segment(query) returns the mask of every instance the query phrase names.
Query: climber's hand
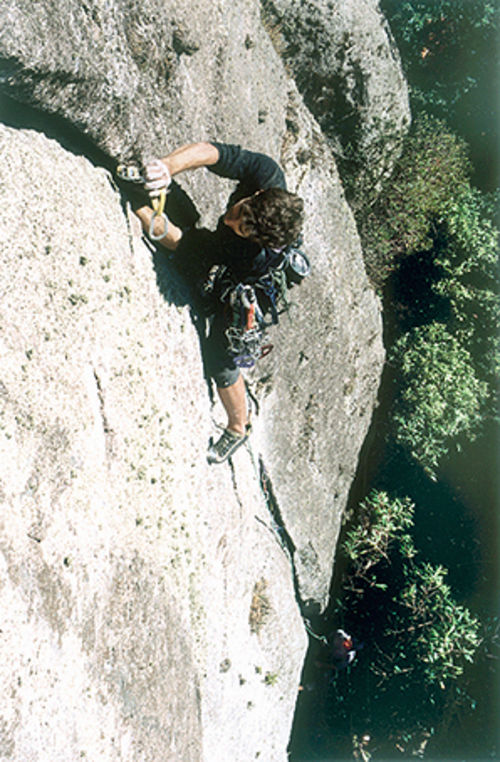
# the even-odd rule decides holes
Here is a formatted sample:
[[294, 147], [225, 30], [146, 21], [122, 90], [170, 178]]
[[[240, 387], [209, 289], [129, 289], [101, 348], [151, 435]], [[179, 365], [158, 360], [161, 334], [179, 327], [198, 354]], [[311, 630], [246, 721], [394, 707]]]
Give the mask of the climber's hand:
[[150, 197], [153, 198], [158, 197], [162, 191], [167, 189], [171, 182], [171, 176], [168, 168], [165, 163], [158, 159], [154, 159], [146, 164], [143, 171], [143, 175], [145, 180], [145, 188], [148, 192]]

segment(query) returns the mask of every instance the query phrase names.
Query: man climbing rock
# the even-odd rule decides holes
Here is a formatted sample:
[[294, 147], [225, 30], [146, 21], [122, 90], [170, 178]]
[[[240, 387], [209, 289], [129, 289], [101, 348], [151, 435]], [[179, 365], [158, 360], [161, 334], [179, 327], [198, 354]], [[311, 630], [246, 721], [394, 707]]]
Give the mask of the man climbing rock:
[[[135, 204], [135, 210], [145, 231], [162, 246], [174, 253], [180, 265], [184, 259], [198, 274], [207, 274], [213, 265], [226, 265], [235, 283], [245, 283], [248, 278], [265, 273], [269, 265], [269, 252], [283, 249], [298, 238], [303, 225], [303, 200], [287, 190], [283, 172], [276, 162], [266, 155], [245, 150], [235, 145], [207, 142], [200, 142], [180, 147], [162, 159], [156, 159], [146, 164], [142, 176], [152, 204]], [[182, 171], [205, 167], [217, 175], [238, 181], [238, 186], [230, 198], [225, 212], [220, 218], [214, 232], [179, 228], [157, 209], [157, 200], [169, 186], [172, 178]], [[215, 382], [218, 393], [227, 415], [227, 425], [221, 437], [208, 449], [209, 463], [223, 463], [248, 439], [249, 427], [245, 386], [241, 371], [229, 350], [225, 329], [223, 310], [219, 308], [213, 320], [207, 345], [208, 351], [205, 359], [208, 372]]]

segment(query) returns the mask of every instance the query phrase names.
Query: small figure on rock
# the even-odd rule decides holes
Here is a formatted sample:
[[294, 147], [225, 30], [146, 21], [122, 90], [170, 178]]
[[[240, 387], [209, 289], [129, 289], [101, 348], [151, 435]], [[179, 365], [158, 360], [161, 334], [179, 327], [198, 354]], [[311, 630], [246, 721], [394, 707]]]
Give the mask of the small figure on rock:
[[329, 650], [329, 662], [325, 662], [316, 660], [316, 666], [336, 670], [342, 670], [346, 668], [353, 662], [356, 657], [359, 646], [351, 635], [347, 634], [343, 629], [337, 629], [327, 640], [326, 644]]
[[331, 654], [334, 664], [337, 669], [343, 669], [353, 662], [356, 656], [357, 652], [354, 646], [353, 638], [342, 629], [337, 629], [330, 641], [331, 643]]
[[[331, 670], [335, 673], [342, 671], [352, 664], [356, 657], [358, 650], [364, 646], [342, 629], [337, 629], [329, 636], [316, 634], [311, 628], [309, 620], [305, 619], [307, 632], [316, 640], [315, 654], [312, 658], [308, 675], [303, 684], [299, 686], [299, 691], [312, 692], [330, 685], [334, 679]], [[318, 654], [318, 649], [322, 650]]]

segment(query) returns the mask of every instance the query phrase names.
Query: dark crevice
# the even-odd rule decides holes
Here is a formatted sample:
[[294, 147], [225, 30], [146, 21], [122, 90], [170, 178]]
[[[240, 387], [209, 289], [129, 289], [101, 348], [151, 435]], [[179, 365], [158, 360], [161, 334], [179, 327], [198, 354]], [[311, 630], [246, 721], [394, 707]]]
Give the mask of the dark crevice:
[[305, 624], [308, 633], [316, 637], [311, 631], [311, 619], [314, 615], [317, 605], [308, 601], [303, 600], [301, 594], [295, 560], [296, 547], [291, 537], [286, 528], [285, 523], [279, 508], [279, 504], [273, 489], [272, 483], [261, 456], [259, 458], [259, 476], [261, 489], [264, 496], [269, 513], [271, 521], [269, 525], [259, 519], [271, 532], [289, 559], [296, 601]]
[[93, 373], [96, 384], [97, 391], [99, 402], [100, 412], [103, 425], [103, 429], [106, 435], [111, 431], [105, 414], [104, 407], [104, 398], [103, 394], [102, 385], [99, 377], [94, 368]]
[[116, 163], [110, 156], [96, 146], [96, 144], [70, 121], [56, 114], [52, 114], [25, 103], [17, 101], [0, 92], [0, 122], [9, 127], [17, 129], [30, 129], [44, 134], [49, 138], [55, 140], [66, 150], [78, 156], [84, 155], [94, 166], [102, 167], [113, 173]]
[[[293, 541], [287, 531], [280, 511], [277, 499], [273, 490], [272, 483], [261, 456], [259, 458], [259, 471], [260, 485], [270, 514], [271, 522], [271, 527], [281, 546], [289, 556], [291, 561], [295, 588], [297, 593], [297, 587], [296, 572], [293, 558], [296, 549]], [[301, 599], [298, 597], [299, 603]]]
[[239, 494], [237, 482], [236, 477], [236, 473], [235, 469], [234, 464], [231, 458], [228, 459], [228, 464], [231, 472], [231, 476], [234, 493], [241, 513], [243, 510], [243, 504], [241, 498]]

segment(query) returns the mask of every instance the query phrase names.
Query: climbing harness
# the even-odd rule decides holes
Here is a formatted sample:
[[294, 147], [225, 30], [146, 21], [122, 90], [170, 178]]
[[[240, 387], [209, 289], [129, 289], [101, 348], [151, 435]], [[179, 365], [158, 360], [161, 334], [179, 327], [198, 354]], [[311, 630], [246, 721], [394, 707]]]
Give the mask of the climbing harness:
[[[167, 188], [161, 189], [158, 197], [150, 199], [153, 209], [153, 214], [151, 218], [148, 233], [149, 237], [155, 241], [163, 239], [166, 235], [168, 231], [168, 219], [164, 211], [165, 207], [167, 192]], [[143, 183], [147, 182], [136, 165], [119, 165], [116, 170], [117, 175], [123, 180], [134, 183]], [[160, 235], [155, 235], [154, 230], [156, 219], [162, 219], [164, 224], [163, 231]]]
[[[229, 350], [237, 367], [250, 368], [261, 358], [267, 355], [273, 348], [272, 344], [264, 344], [265, 330], [272, 325], [278, 324], [280, 314], [290, 308], [287, 292], [292, 286], [301, 282], [310, 272], [310, 264], [305, 254], [298, 248], [298, 243], [279, 251], [264, 249], [260, 252], [267, 264], [266, 270], [262, 275], [250, 277], [247, 283], [235, 283], [227, 268], [221, 267], [210, 285], [213, 291], [226, 306], [228, 326], [225, 332]], [[265, 316], [270, 312], [270, 320]]]

